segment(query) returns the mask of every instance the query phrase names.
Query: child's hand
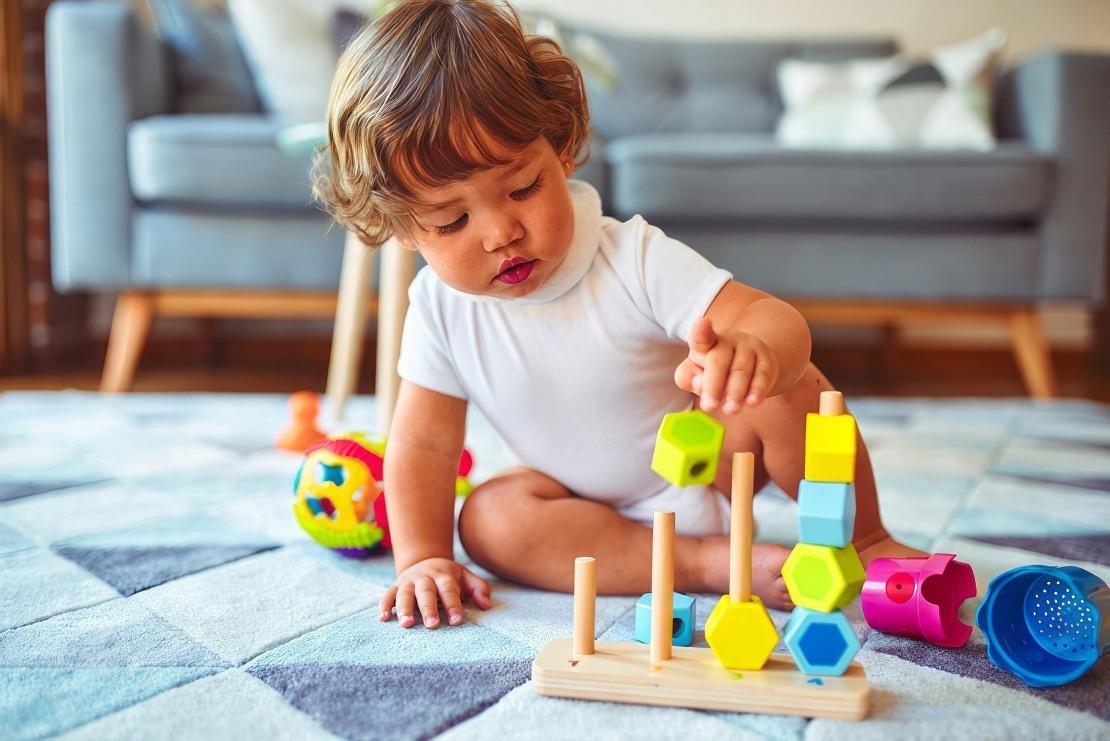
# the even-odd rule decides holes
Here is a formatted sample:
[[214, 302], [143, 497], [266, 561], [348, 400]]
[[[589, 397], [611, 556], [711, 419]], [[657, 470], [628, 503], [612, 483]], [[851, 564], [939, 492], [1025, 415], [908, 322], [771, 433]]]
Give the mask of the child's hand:
[[723, 411], [730, 414], [738, 413], [745, 405], [754, 406], [762, 402], [778, 380], [780, 370], [778, 359], [762, 340], [748, 333], [739, 331], [718, 335], [713, 329], [709, 319], [702, 317], [695, 321], [689, 336], [690, 355], [676, 368], [675, 379], [677, 386], [700, 396], [700, 407], [707, 412], [723, 402]]
[[436, 628], [440, 623], [438, 603], [442, 601], [450, 625], [459, 625], [463, 619], [462, 601], [464, 596], [469, 597], [480, 609], [487, 610], [491, 605], [489, 584], [469, 570], [456, 562], [445, 558], [430, 558], [416, 563], [399, 574], [395, 583], [385, 593], [380, 602], [380, 619], [384, 622], [390, 621], [395, 603], [399, 622], [404, 629], [415, 626], [414, 607], [419, 606], [426, 628]]

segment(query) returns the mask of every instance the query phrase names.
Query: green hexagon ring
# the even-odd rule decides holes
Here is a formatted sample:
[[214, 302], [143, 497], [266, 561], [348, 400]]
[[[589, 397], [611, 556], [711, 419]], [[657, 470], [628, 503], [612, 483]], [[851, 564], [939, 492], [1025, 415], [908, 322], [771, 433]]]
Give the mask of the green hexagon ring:
[[853, 546], [849, 544], [844, 549], [806, 543], [798, 543], [782, 567], [782, 574], [790, 596], [795, 605], [822, 612], [831, 612], [848, 604], [859, 595], [866, 577], [862, 564]]
[[665, 414], [658, 432], [651, 465], [652, 470], [668, 481], [679, 486], [704, 485], [711, 484], [715, 479], [724, 436], [724, 428], [717, 420], [698, 409]]
[[705, 628], [705, 639], [719, 663], [727, 669], [756, 671], [762, 669], [779, 641], [779, 635], [766, 609], [759, 598], [753, 595], [750, 602], [733, 602], [729, 594], [724, 594], [708, 618]]

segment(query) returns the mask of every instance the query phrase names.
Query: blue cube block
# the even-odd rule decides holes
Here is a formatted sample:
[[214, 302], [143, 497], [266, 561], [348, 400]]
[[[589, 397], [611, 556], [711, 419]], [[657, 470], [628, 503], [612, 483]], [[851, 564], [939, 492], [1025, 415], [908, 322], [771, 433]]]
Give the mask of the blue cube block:
[[[675, 592], [673, 596], [672, 627], [672, 645], [683, 646], [690, 646], [693, 642], [695, 626], [695, 599], [687, 595]], [[637, 601], [635, 617], [635, 640], [646, 644], [650, 643], [651, 625], [651, 607], [652, 597], [651, 593], [646, 593]]]
[[793, 656], [799, 669], [804, 673], [829, 676], [841, 676], [847, 669], [861, 646], [846, 617], [838, 610], [828, 614], [801, 607], [795, 607], [784, 632], [783, 639]]
[[832, 483], [801, 480], [798, 497], [799, 529], [799, 542], [842, 548], [846, 547], [852, 539], [856, 509], [853, 483]]

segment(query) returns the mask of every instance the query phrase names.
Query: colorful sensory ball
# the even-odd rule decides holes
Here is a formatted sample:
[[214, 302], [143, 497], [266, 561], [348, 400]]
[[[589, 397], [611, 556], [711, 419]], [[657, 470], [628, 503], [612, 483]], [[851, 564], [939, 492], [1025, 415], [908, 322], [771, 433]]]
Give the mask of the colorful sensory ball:
[[358, 433], [331, 438], [308, 450], [295, 479], [293, 511], [298, 522], [312, 538], [322, 545], [350, 557], [365, 557], [377, 549], [389, 546], [384, 497], [380, 484], [383, 467], [384, 439], [373, 440]]
[[[308, 450], [294, 481], [294, 513], [298, 522], [312, 538], [322, 545], [349, 557], [358, 558], [367, 556], [380, 548], [391, 548], [384, 492], [384, 461], [387, 445], [386, 437], [354, 432], [332, 437]], [[464, 449], [460, 458], [455, 485], [456, 496], [465, 496], [474, 488], [467, 477], [473, 467], [473, 455]]]

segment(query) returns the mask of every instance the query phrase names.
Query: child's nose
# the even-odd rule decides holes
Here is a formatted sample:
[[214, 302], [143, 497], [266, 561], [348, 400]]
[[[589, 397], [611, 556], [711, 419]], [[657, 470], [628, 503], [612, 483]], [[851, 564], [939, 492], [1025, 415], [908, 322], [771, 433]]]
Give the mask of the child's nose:
[[522, 224], [513, 217], [506, 215], [492, 217], [488, 225], [484, 242], [484, 247], [487, 252], [492, 252], [511, 244], [523, 237], [524, 231]]

